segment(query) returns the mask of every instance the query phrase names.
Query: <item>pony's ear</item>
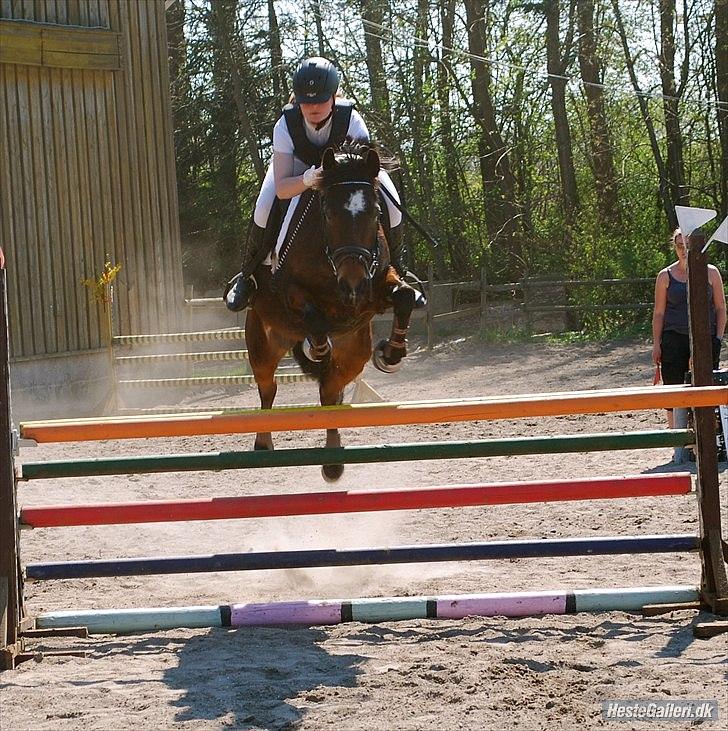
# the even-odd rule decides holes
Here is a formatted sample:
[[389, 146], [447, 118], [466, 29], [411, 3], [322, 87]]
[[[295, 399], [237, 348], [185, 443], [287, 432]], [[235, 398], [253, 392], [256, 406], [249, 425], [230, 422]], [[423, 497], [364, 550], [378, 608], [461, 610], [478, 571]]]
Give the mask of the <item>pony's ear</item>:
[[376, 178], [380, 170], [380, 159], [378, 154], [375, 149], [370, 149], [367, 153], [365, 161], [365, 167], [367, 175], [372, 179]]
[[324, 152], [322, 158], [322, 166], [323, 170], [328, 170], [334, 167], [336, 165], [334, 151], [332, 147], [328, 147]]

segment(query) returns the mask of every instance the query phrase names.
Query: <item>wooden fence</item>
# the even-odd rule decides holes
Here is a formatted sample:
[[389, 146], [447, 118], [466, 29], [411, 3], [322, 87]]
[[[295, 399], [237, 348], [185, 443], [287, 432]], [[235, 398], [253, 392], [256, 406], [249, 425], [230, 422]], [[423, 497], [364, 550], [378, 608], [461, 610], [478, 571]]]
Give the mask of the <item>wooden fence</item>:
[[479, 280], [440, 283], [433, 280], [433, 273], [431, 267], [428, 273], [430, 285], [428, 289], [432, 306], [427, 311], [427, 336], [428, 348], [432, 348], [436, 338], [436, 326], [440, 322], [471, 317], [478, 320], [480, 330], [518, 328], [531, 332], [580, 330], [586, 319], [604, 313], [630, 312], [641, 318], [652, 309], [654, 278], [600, 279], [571, 280], [543, 277], [525, 278], [516, 282], [488, 284], [485, 268], [481, 270]]
[[[437, 333], [445, 323], [469, 319], [478, 322], [479, 330], [498, 329], [523, 329], [530, 332], [561, 331], [579, 328], [585, 316], [622, 311], [638, 313], [646, 313], [651, 310], [654, 278], [571, 280], [544, 278], [525, 278], [517, 282], [489, 284], [484, 269], [477, 280], [440, 282], [434, 280], [432, 268], [429, 269], [427, 281], [423, 283], [428, 293], [429, 303], [427, 310], [413, 312], [413, 325], [424, 324], [428, 349], [433, 349], [437, 339]], [[229, 326], [235, 316], [226, 311], [220, 298], [195, 298], [189, 289], [187, 293], [185, 322], [189, 330], [196, 330]], [[375, 325], [391, 321], [390, 313], [373, 318]], [[237, 324], [242, 327], [245, 319], [238, 314]]]

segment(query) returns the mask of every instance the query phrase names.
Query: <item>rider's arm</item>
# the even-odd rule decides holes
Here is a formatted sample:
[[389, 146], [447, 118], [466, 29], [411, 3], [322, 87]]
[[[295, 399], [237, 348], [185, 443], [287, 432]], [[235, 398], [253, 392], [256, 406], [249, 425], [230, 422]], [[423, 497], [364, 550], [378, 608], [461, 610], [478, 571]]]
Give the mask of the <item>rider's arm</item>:
[[[304, 181], [304, 177], [312, 178], [308, 170], [302, 175], [294, 175], [294, 158], [293, 154], [278, 152], [274, 152], [273, 159], [273, 169], [276, 193], [277, 197], [281, 199], [290, 199], [297, 195], [301, 194], [311, 186], [310, 181], [308, 185]], [[314, 176], [313, 181], [317, 182], [318, 176]]]

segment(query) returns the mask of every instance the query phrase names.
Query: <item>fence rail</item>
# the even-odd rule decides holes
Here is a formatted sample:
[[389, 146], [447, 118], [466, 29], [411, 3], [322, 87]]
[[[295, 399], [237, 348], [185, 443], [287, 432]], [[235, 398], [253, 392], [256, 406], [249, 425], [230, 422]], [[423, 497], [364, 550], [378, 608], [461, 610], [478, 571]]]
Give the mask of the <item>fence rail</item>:
[[[481, 330], [492, 326], [496, 314], [501, 314], [504, 307], [508, 309], [514, 319], [522, 320], [527, 330], [535, 329], [538, 316], [563, 316], [562, 326], [548, 329], [568, 329], [581, 315], [592, 315], [600, 313], [643, 312], [652, 308], [652, 302], [646, 300], [651, 294], [655, 278], [595, 279], [524, 278], [515, 282], [488, 284], [485, 270], [481, 270], [479, 280], [468, 280], [443, 282], [435, 281], [431, 266], [425, 284], [429, 297], [429, 304], [426, 311], [414, 311], [412, 322], [424, 320], [428, 349], [435, 347], [437, 326], [447, 322], [470, 318], [479, 319]], [[203, 313], [226, 312], [220, 298], [193, 298], [191, 294], [186, 303], [189, 321]], [[602, 297], [597, 303], [587, 295], [590, 288], [596, 291], [606, 288], [616, 291], [625, 286], [646, 289], [624, 294], [628, 301], [613, 301], [613, 298]], [[373, 323], [390, 322], [391, 313], [375, 316]], [[577, 298], [573, 300], [573, 290], [578, 290]]]

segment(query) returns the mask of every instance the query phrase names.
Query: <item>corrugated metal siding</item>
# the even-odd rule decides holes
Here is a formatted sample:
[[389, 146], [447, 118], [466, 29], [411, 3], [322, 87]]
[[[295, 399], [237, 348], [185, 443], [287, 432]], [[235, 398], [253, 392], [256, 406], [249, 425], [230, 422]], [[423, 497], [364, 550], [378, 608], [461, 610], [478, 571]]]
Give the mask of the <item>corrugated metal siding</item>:
[[99, 274], [107, 257], [122, 266], [116, 289], [116, 331], [122, 333], [145, 333], [176, 330], [183, 297], [173, 148], [168, 92], [167, 55], [163, 0], [136, 2], [115, 0], [0, 0], [0, 18], [109, 28], [122, 34], [122, 70], [94, 71], [0, 63], [0, 173], [0, 203], [3, 213], [0, 234], [5, 249], [10, 283], [11, 348], [14, 358], [95, 349], [103, 344], [101, 313], [81, 281]]

